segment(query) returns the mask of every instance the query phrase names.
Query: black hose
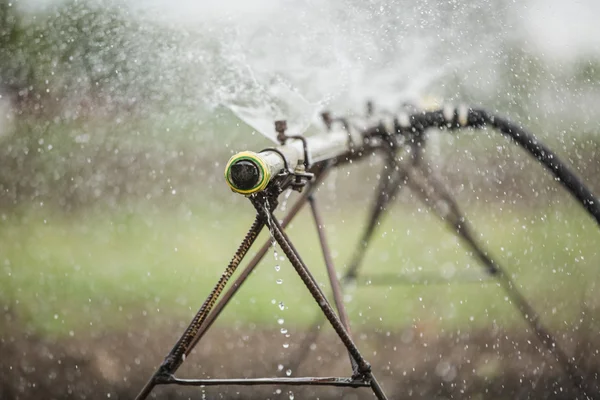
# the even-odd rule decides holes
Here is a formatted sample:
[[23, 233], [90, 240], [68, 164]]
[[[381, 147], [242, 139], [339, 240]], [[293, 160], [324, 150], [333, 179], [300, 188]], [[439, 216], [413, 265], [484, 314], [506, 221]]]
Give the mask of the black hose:
[[565, 163], [560, 160], [556, 154], [543, 144], [532, 134], [504, 118], [493, 115], [484, 110], [468, 108], [460, 115], [463, 110], [455, 109], [451, 114], [442, 110], [431, 111], [414, 114], [409, 117], [409, 124], [404, 126], [396, 124], [397, 131], [402, 134], [419, 132], [423, 132], [427, 129], [432, 128], [454, 130], [467, 127], [478, 128], [492, 127], [510, 138], [526, 150], [549, 170], [567, 190], [586, 210], [596, 221], [600, 226], [600, 202], [596, 197]]

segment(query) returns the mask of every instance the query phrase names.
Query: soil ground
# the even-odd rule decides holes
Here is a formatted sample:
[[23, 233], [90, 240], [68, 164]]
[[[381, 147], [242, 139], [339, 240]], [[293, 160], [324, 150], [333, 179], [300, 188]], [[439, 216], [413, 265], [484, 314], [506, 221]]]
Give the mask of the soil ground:
[[[354, 334], [357, 344], [373, 367], [373, 371], [391, 399], [572, 399], [577, 395], [561, 369], [533, 337], [523, 332], [508, 332], [499, 327], [471, 332], [432, 332], [423, 327], [415, 326], [393, 332], [363, 330]], [[6, 312], [0, 342], [0, 399], [133, 399], [182, 330], [182, 321], [163, 322], [155, 327], [133, 321], [128, 332], [95, 333], [85, 337], [67, 337], [53, 340], [24, 333], [15, 317]], [[306, 332], [291, 331], [288, 339], [278, 330], [266, 330], [252, 326], [233, 328], [213, 327], [176, 375], [183, 377], [243, 377], [285, 376], [290, 360], [294, 358]], [[256, 399], [318, 398], [323, 399], [368, 399], [373, 397], [368, 389], [345, 389], [316, 387], [240, 387], [182, 388], [167, 386], [156, 388], [151, 398], [172, 399], [215, 398]], [[291, 376], [349, 376], [351, 371], [343, 347], [333, 333], [324, 332], [312, 347], [305, 361]], [[588, 389], [595, 398], [600, 398], [600, 392], [596, 386], [599, 369], [597, 343], [583, 334], [578, 342], [571, 339], [564, 345], [585, 372]]]

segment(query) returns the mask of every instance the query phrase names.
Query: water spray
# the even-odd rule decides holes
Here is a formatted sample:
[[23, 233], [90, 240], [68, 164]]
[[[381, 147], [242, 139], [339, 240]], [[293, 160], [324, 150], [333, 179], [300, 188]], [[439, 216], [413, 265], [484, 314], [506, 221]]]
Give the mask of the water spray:
[[[256, 152], [246, 151], [234, 155], [227, 164], [224, 177], [232, 191], [247, 196], [256, 211], [255, 221], [218, 282], [188, 327], [137, 397], [142, 400], [148, 396], [156, 385], [167, 384], [194, 386], [229, 385], [316, 385], [361, 388], [370, 388], [379, 400], [387, 399], [368, 362], [352, 339], [349, 322], [342, 300], [342, 290], [346, 284], [356, 279], [361, 262], [377, 224], [402, 187], [407, 186], [442, 220], [446, 223], [473, 253], [491, 279], [496, 279], [540, 341], [560, 365], [576, 392], [584, 397], [594, 397], [586, 385], [584, 372], [559, 344], [553, 335], [541, 322], [538, 314], [502, 267], [477, 241], [473, 230], [448, 190], [423, 168], [422, 154], [426, 141], [425, 132], [430, 129], [453, 131], [469, 128], [491, 128], [510, 138], [548, 169], [548, 170], [600, 226], [600, 203], [583, 182], [546, 146], [520, 126], [484, 110], [465, 107], [445, 107], [439, 110], [394, 113], [380, 112], [377, 116], [373, 104], [369, 102], [365, 118], [358, 124], [345, 118], [334, 118], [328, 113], [322, 113], [322, 120], [327, 132], [309, 137], [287, 135], [286, 121], [276, 121], [275, 128], [279, 145]], [[267, 252], [271, 242], [266, 242], [221, 298], [226, 286], [265, 225], [270, 229], [274, 239], [279, 245], [348, 351], [352, 374], [348, 377], [280, 377], [249, 379], [179, 379], [174, 374]], [[337, 278], [313, 193], [332, 169], [373, 155], [380, 154], [390, 175], [382, 174], [366, 228], [348, 269], [340, 282]], [[337, 314], [285, 232], [285, 228], [308, 201], [312, 209], [337, 310]], [[274, 215], [280, 194], [287, 189], [297, 190], [302, 194], [281, 223]], [[299, 365], [307, 353], [306, 348], [316, 337], [319, 330], [313, 328], [295, 360]], [[397, 155], [406, 150], [411, 156], [404, 163]]]

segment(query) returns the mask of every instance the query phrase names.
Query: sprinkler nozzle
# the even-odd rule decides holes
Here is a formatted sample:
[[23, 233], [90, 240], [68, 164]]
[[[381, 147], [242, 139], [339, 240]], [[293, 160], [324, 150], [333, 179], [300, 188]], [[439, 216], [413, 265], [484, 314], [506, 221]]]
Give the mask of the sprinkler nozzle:
[[227, 182], [232, 191], [243, 194], [249, 195], [265, 189], [270, 179], [270, 172], [262, 159], [258, 154], [251, 152], [242, 152], [233, 156], [226, 165], [225, 176]]

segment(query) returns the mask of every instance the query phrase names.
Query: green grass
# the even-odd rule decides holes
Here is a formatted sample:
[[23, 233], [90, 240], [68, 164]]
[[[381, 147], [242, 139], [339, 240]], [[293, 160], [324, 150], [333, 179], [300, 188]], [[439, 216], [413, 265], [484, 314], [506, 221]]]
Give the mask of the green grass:
[[[253, 217], [252, 207], [243, 201], [230, 206], [215, 204], [163, 209], [140, 206], [133, 212], [122, 209], [85, 211], [69, 215], [47, 211], [25, 211], [1, 217], [0, 224], [0, 301], [25, 321], [31, 330], [49, 335], [74, 334], [92, 329], [109, 330], [127, 329], [141, 320], [152, 325], [173, 317], [187, 322], [199, 307], [237, 247]], [[501, 289], [492, 281], [473, 283], [461, 282], [458, 277], [463, 274], [481, 275], [481, 269], [450, 232], [423, 208], [405, 206], [395, 208], [379, 229], [365, 260], [363, 272], [373, 277], [372, 284], [351, 288], [345, 297], [355, 329], [367, 325], [386, 330], [414, 323], [429, 329], [469, 329], [497, 324], [503, 326], [523, 323]], [[600, 233], [592, 220], [571, 203], [533, 212], [481, 208], [468, 213], [487, 248], [509, 269], [518, 285], [543, 315], [543, 320], [557, 327], [569, 328], [579, 320], [582, 301], [592, 297], [600, 263]], [[255, 324], [275, 326], [282, 317], [288, 326], [303, 326], [314, 320], [318, 310], [291, 266], [283, 260], [276, 261], [272, 250], [221, 317], [220, 324]], [[356, 245], [364, 219], [363, 210], [356, 207], [339, 210], [333, 204], [323, 202], [323, 211], [336, 265], [341, 272]], [[326, 285], [326, 277], [314, 227], [307, 209], [290, 228], [290, 235], [318, 280]], [[411, 284], [373, 284], [380, 273], [407, 276], [418, 282]], [[426, 281], [443, 273], [447, 276], [455, 270], [457, 278], [450, 283], [434, 284]], [[269, 233], [264, 232], [258, 242], [263, 242]]]

